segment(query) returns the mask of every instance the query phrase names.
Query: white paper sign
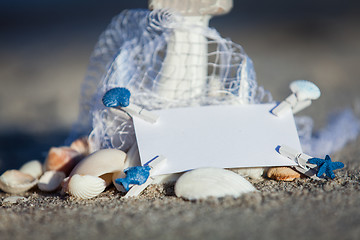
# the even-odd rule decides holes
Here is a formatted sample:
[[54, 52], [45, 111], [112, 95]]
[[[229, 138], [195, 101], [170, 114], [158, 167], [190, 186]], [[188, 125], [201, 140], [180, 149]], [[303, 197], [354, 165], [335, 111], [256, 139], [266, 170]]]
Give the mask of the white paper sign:
[[156, 173], [156, 175], [180, 172], [203, 167], [237, 168], [244, 167], [290, 166], [296, 163], [280, 155], [276, 150], [277, 145], [286, 145], [301, 152], [301, 148], [292, 112], [290, 111], [282, 117], [275, 116], [269, 112], [274, 106], [273, 104], [222, 106], [212, 106], [188, 108], [180, 108], [154, 111], [160, 116], [156, 124], [151, 124], [141, 119], [134, 117], [134, 124], [142, 165], [157, 155], [164, 155], [167, 159], [166, 165]]

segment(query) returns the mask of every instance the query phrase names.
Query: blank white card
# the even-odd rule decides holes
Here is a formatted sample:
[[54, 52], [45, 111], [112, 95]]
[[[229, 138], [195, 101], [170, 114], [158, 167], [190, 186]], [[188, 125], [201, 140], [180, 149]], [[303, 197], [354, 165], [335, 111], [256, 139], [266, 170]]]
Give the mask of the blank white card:
[[181, 108], [153, 111], [160, 116], [155, 124], [146, 122], [139, 118], [133, 117], [142, 165], [157, 155], [164, 155], [167, 159], [166, 165], [156, 173], [156, 175], [180, 172], [203, 167], [236, 168], [282, 166], [292, 166], [296, 163], [280, 155], [276, 150], [278, 145], [285, 145], [302, 152], [292, 112], [290, 110], [284, 116], [278, 117], [268, 112], [276, 105], [272, 104], [250, 104], [252, 105], [211, 106], [201, 107]]

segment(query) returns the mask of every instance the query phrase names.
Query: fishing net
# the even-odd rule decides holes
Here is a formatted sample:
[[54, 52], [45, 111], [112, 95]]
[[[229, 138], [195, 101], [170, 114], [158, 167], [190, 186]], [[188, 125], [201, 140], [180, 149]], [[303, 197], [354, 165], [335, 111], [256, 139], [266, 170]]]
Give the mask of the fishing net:
[[131, 93], [131, 102], [150, 110], [180, 107], [223, 104], [249, 104], [272, 101], [271, 95], [262, 88], [258, 87], [252, 62], [240, 45], [234, 43], [230, 40], [222, 38], [216, 30], [202, 25], [196, 24], [193, 18], [189, 21], [178, 14], [169, 10], [126, 10], [115, 17], [100, 38], [91, 57], [87, 74], [82, 87], [81, 110], [79, 120], [74, 129], [72, 138], [88, 133], [92, 128], [91, 139], [95, 149], [108, 148], [128, 149], [135, 139], [132, 121], [127, 115], [116, 112], [103, 106], [101, 99], [106, 91], [115, 87], [127, 87]]

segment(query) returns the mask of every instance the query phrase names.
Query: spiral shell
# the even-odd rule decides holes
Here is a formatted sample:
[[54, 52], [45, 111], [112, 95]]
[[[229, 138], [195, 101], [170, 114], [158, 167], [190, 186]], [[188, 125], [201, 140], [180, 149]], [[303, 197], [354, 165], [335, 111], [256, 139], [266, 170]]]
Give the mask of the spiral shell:
[[228, 195], [232, 196], [236, 198], [243, 194], [248, 192], [257, 191], [250, 182], [245, 179], [239, 175], [235, 173], [228, 170], [217, 168], [200, 168], [186, 173], [181, 176], [178, 180], [175, 186], [175, 192], [176, 196], [181, 197], [185, 199], [192, 200], [204, 199], [210, 197], [216, 197], [220, 198]]
[[95, 197], [105, 190], [106, 186], [106, 182], [102, 179], [98, 177], [88, 175], [84, 175], [74, 174], [69, 181], [68, 186], [68, 193], [78, 198], [83, 199], [89, 199]]

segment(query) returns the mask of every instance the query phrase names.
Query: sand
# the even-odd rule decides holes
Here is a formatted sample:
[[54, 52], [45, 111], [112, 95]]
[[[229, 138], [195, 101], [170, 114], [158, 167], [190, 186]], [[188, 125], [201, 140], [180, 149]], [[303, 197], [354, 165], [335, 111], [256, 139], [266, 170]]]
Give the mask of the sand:
[[[94, 199], [86, 200], [79, 200], [69, 196], [62, 196], [58, 193], [49, 194], [34, 190], [24, 194], [25, 200], [21, 200], [15, 204], [5, 203], [0, 207], [0, 225], [1, 239], [186, 239], [357, 239], [360, 233], [360, 196], [359, 161], [357, 157], [359, 140], [334, 156], [335, 159], [340, 159], [346, 164], [346, 168], [336, 172], [337, 177], [333, 180], [314, 181], [309, 179], [298, 179], [292, 182], [279, 182], [267, 179], [250, 180], [260, 192], [246, 194], [238, 198], [226, 197], [221, 199], [211, 198], [199, 201], [186, 201], [174, 196], [173, 185], [151, 185], [140, 197], [131, 199], [123, 199], [121, 194], [111, 187]], [[3, 199], [10, 194], [0, 193], [0, 197]]]

